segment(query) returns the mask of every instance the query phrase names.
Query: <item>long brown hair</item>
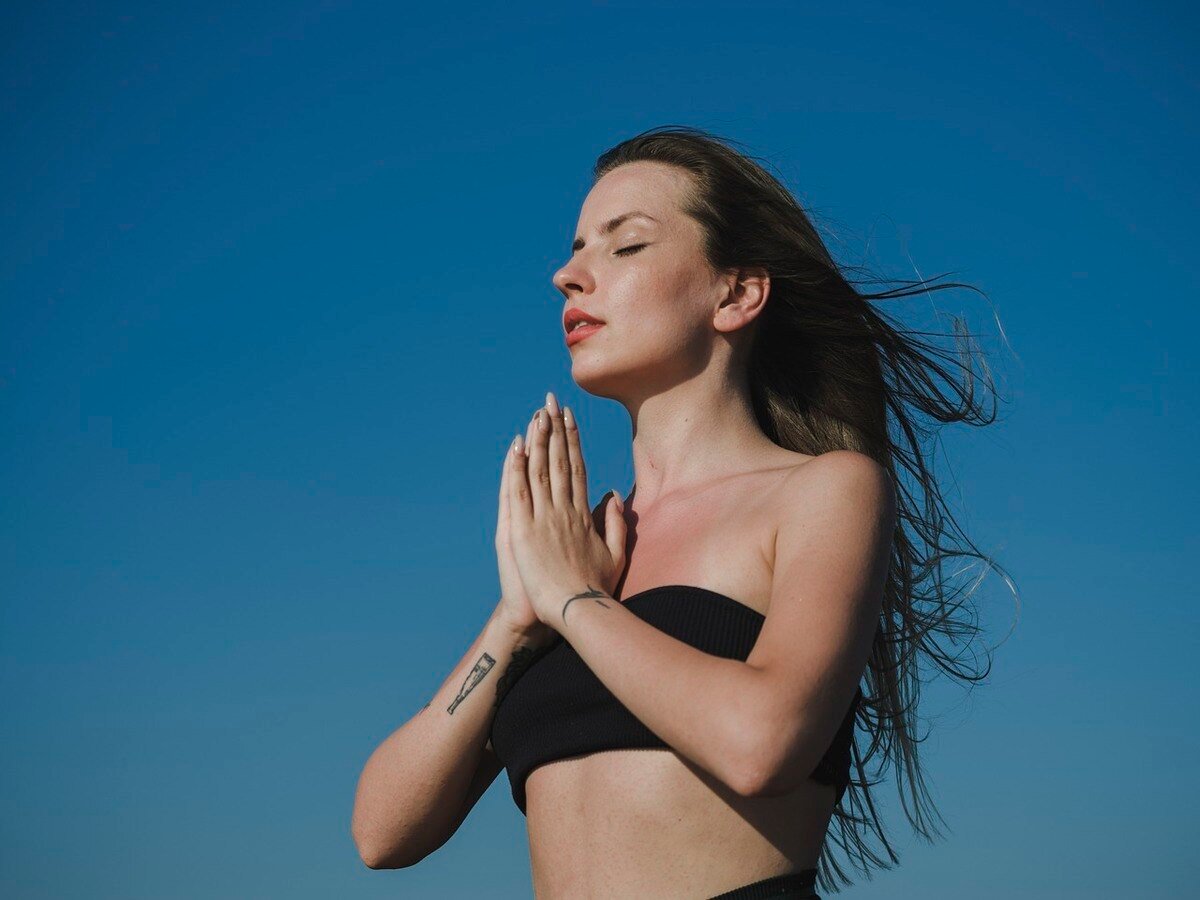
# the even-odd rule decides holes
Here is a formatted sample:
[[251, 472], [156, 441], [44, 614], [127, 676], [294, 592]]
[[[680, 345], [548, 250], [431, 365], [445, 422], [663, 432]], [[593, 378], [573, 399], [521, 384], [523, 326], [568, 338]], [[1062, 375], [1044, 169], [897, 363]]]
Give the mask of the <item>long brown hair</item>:
[[[843, 448], [867, 454], [887, 468], [895, 485], [899, 510], [880, 621], [868, 662], [851, 753], [856, 773], [835, 810], [820, 854], [818, 887], [835, 892], [853, 883], [829, 846], [836, 843], [848, 863], [871, 878], [871, 867], [889, 868], [900, 860], [888, 839], [870, 790], [894, 763], [900, 801], [915, 832], [928, 842], [943, 836], [936, 823], [946, 824], [929, 795], [918, 756], [917, 713], [922, 668], [931, 665], [964, 684], [983, 681], [991, 670], [991, 648], [985, 648], [982, 672], [963, 663], [964, 650], [982, 630], [966, 602], [973, 590], [963, 593], [945, 580], [942, 563], [950, 557], [975, 557], [999, 572], [1011, 589], [1013, 581], [960, 530], [942, 496], [923, 445], [936, 430], [924, 420], [982, 426], [995, 421], [995, 402], [989, 412], [976, 398], [975, 344], [956, 316], [953, 329], [964, 359], [919, 338], [930, 332], [909, 331], [872, 303], [955, 287], [978, 289], [957, 282], [899, 281], [904, 287], [876, 292], [860, 291], [855, 284], [880, 283], [878, 278], [851, 280], [863, 268], [836, 263], [798, 200], [757, 159], [733, 148], [734, 141], [693, 127], [668, 125], [637, 134], [601, 154], [593, 168], [593, 183], [614, 168], [639, 160], [673, 165], [691, 174], [682, 210], [703, 226], [706, 258], [715, 271], [761, 266], [770, 274], [769, 302], [754, 323], [746, 360], [755, 415], [761, 428], [777, 445], [810, 455]], [[985, 360], [979, 355], [989, 396], [998, 397]], [[865, 767], [878, 754], [876, 780], [869, 779]], [[872, 833], [881, 842], [887, 861], [870, 845]], [[909, 479], [920, 491], [920, 503], [909, 488]]]

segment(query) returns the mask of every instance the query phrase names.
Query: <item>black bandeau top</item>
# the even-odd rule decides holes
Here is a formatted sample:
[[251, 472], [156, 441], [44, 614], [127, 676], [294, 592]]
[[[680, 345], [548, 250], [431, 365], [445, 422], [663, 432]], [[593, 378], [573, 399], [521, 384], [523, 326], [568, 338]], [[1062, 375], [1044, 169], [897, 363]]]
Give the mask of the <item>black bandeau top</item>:
[[[669, 747], [638, 719], [601, 683], [566, 639], [559, 638], [535, 651], [534, 657], [501, 699], [491, 723], [490, 737], [495, 754], [507, 770], [514, 801], [523, 815], [526, 811], [525, 782], [530, 772], [542, 763], [596, 751], [632, 748], [665, 748]], [[632, 613], [665, 633], [707, 653], [724, 658], [746, 661], [765, 621], [764, 614], [713, 590], [686, 585], [663, 585], [639, 592], [621, 601]], [[855, 713], [863, 695], [859, 688], [830, 747], [810, 777], [819, 783], [836, 785], [838, 803], [848, 784]]]

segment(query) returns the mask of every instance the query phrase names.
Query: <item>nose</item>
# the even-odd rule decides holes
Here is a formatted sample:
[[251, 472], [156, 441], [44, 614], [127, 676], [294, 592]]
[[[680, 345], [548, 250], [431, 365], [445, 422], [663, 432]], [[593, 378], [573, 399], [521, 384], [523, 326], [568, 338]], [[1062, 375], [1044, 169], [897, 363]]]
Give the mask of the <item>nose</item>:
[[572, 260], [562, 266], [552, 277], [552, 284], [569, 300], [573, 293], [585, 293], [590, 289], [591, 281], [584, 268], [579, 266], [576, 261]]
[[563, 268], [556, 272], [552, 278], [552, 283], [562, 294], [568, 298], [571, 296], [572, 291], [581, 291], [581, 288]]

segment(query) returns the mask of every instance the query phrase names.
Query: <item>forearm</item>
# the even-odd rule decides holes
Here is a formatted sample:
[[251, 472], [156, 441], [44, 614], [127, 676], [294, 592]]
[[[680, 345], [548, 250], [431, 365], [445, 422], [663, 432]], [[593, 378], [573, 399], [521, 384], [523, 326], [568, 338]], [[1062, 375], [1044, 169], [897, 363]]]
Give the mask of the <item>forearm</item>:
[[428, 703], [379, 745], [366, 762], [358, 784], [352, 819], [352, 834], [363, 859], [371, 865], [398, 859], [418, 859], [442, 845], [457, 824], [456, 817], [481, 757], [499, 697], [545, 640], [512, 630], [498, 615], [499, 605], [478, 636]]
[[742, 661], [710, 655], [657, 629], [607, 595], [575, 599], [569, 603], [565, 617], [553, 624], [597, 677], [631, 713], [674, 750], [741, 795], [750, 792], [764, 774], [753, 770], [759, 763], [757, 703], [760, 673]]

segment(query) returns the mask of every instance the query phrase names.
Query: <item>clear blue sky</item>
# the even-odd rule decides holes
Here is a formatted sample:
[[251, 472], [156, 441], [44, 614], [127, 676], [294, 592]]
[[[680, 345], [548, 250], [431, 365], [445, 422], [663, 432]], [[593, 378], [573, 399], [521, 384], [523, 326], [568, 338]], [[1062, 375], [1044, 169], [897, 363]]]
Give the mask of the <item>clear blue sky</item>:
[[[1009, 345], [978, 294], [949, 290], [907, 302], [911, 322], [928, 322], [931, 302], [981, 331], [1008, 402], [994, 427], [943, 431], [947, 492], [969, 534], [1017, 579], [1021, 615], [986, 684], [971, 694], [935, 684], [926, 697], [934, 734], [922, 747], [934, 794], [953, 831], [934, 847], [912, 840], [889, 783], [880, 790], [903, 863], [842, 894], [852, 898], [1185, 897], [1195, 890], [1197, 590], [1197, 213], [1200, 105], [1195, 13], [1183, 4], [697, 4], [611, 3], [583, 5], [203, 4], [7, 4], [2, 19], [0, 286], [0, 591], [3, 710], [0, 894], [23, 898], [530, 897], [526, 834], [503, 773], [452, 841], [414, 869], [372, 872], [358, 860], [348, 829], [356, 780], [369, 751], [424, 704], [478, 632], [498, 598], [492, 537], [501, 454], [549, 389], [579, 412], [593, 492], [628, 488], [632, 472], [625, 410], [574, 387], [550, 276], [566, 258], [595, 155], [624, 137], [662, 123], [694, 124], [750, 144], [818, 216], [837, 256], [900, 279], [949, 271], [988, 292]], [[994, 574], [976, 594], [993, 642], [1009, 630], [1015, 601]]]

